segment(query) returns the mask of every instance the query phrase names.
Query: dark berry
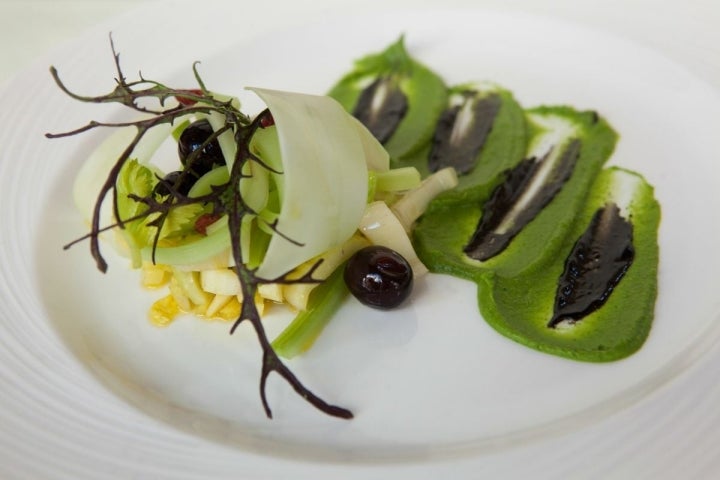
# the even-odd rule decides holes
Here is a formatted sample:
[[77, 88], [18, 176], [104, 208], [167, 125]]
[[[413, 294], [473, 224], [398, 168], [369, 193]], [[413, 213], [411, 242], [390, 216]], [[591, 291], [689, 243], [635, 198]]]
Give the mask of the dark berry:
[[191, 154], [200, 148], [214, 132], [210, 123], [206, 120], [199, 120], [189, 125], [183, 130], [178, 141], [178, 155], [183, 166], [194, 173], [198, 177], [206, 173], [216, 166], [224, 165], [225, 163], [223, 155], [217, 139], [214, 140], [208, 144], [197, 154], [191, 158]]
[[351, 293], [362, 303], [375, 308], [390, 309], [398, 306], [409, 296], [413, 285], [413, 274], [412, 269], [406, 259], [394, 250], [381, 246], [369, 246], [360, 250], [353, 255], [346, 265], [344, 272], [344, 280]]

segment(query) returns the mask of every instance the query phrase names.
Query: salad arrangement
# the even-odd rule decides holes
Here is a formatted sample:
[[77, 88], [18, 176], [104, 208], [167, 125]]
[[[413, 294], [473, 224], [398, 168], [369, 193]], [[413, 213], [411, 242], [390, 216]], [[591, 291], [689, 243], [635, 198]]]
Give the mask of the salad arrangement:
[[[522, 108], [509, 91], [489, 82], [447, 86], [440, 76], [407, 54], [403, 37], [383, 51], [365, 57], [324, 96], [250, 88], [268, 107], [252, 117], [243, 111], [237, 98], [208, 90], [194, 64], [193, 71], [199, 88], [177, 89], [150, 79], [126, 80], [111, 39], [117, 74], [115, 89], [106, 95], [84, 97], [69, 90], [52, 67], [53, 78], [64, 92], [82, 102], [120, 104], [138, 113], [139, 119], [127, 122], [91, 122], [77, 129], [47, 137], [69, 136], [104, 126], [117, 129], [87, 160], [76, 178], [74, 200], [90, 225], [90, 232], [65, 247], [87, 240], [99, 270], [109, 268], [101, 250], [101, 238], [128, 257], [133, 267], [141, 269], [145, 286], [167, 288], [167, 293], [151, 307], [150, 318], [155, 324], [168, 325], [179, 312], [232, 320], [231, 334], [243, 321], [252, 324], [262, 348], [260, 395], [267, 416], [273, 416], [265, 394], [266, 379], [275, 371], [302, 397], [326, 414], [351, 419], [352, 412], [319, 398], [297, 378], [284, 361], [308, 349], [349, 293], [371, 307], [387, 309], [403, 305], [418, 278], [430, 271], [464, 277], [478, 284], [479, 309], [490, 324], [503, 334], [538, 350], [586, 361], [610, 361], [633, 353], [644, 341], [651, 325], [656, 288], [658, 205], [641, 175], [618, 168], [602, 169], [616, 142], [616, 134], [598, 114], [565, 107]], [[269, 303], [285, 303], [298, 315], [276, 339], [269, 339], [262, 324], [262, 313]], [[176, 144], [177, 160], [170, 168], [161, 168], [163, 145]]]

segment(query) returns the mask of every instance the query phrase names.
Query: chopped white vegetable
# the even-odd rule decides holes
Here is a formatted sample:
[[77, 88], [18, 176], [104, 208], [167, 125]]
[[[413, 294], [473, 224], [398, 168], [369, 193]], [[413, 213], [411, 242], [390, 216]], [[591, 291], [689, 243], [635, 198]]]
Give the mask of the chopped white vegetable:
[[271, 283], [267, 284], [262, 284], [258, 285], [258, 295], [264, 299], [279, 303], [284, 302], [283, 291], [283, 285], [275, 283]]
[[[327, 278], [356, 252], [369, 244], [366, 238], [358, 234], [352, 236], [349, 240], [340, 246], [330, 250], [318, 257], [312, 259], [302, 266], [297, 269], [293, 273], [293, 277], [302, 275], [307, 273], [310, 268], [320, 260], [322, 261], [313, 273], [313, 278], [321, 280]], [[293, 307], [299, 310], [306, 309], [311, 291], [318, 285], [315, 283], [296, 283], [282, 286], [284, 301]]]
[[213, 317], [225, 306], [235, 297], [231, 295], [215, 295], [209, 303], [205, 312], [205, 315], [209, 317]]
[[425, 179], [419, 186], [414, 189], [409, 191], [390, 207], [403, 226], [406, 232], [410, 232], [414, 223], [425, 211], [432, 200], [439, 194], [455, 187], [458, 183], [457, 173], [453, 167], [447, 167], [436, 172]]
[[[206, 292], [220, 296], [242, 296], [241, 286], [237, 276], [233, 270], [225, 268], [218, 269], [209, 269], [200, 271], [200, 282], [202, 289]], [[271, 284], [261, 284], [257, 287], [259, 296], [270, 301], [279, 302], [283, 302], [283, 285], [273, 283]]]
[[239, 280], [234, 271], [226, 268], [220, 269], [216, 269], [204, 270], [200, 272], [200, 282], [202, 289], [206, 292], [218, 295], [224, 295], [229, 296], [242, 294]]
[[426, 274], [428, 271], [427, 267], [422, 263], [415, 252], [410, 239], [403, 225], [388, 206], [383, 201], [377, 201], [368, 205], [365, 213], [359, 225], [360, 230], [373, 244], [387, 247], [393, 249], [405, 258], [411, 266], [413, 270], [413, 275], [418, 278]]

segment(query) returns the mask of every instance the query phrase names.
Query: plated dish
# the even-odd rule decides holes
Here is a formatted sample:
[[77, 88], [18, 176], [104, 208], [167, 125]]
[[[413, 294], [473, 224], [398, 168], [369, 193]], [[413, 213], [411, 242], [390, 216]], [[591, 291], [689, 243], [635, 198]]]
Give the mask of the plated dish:
[[[2, 210], [11, 225], [20, 227], [22, 218], [35, 219], [2, 249], [9, 268], [2, 271], [7, 290], [23, 292], [22, 301], [9, 300], [3, 318], [11, 334], [8, 345], [16, 355], [5, 363], [8, 372], [26, 371], [19, 391], [32, 398], [49, 385], [68, 396], [47, 410], [48, 418], [57, 419], [77, 397], [86, 415], [70, 418], [86, 432], [152, 432], [146, 440], [161, 451], [163, 441], [177, 442], [178, 452], [196, 437], [220, 448], [225, 468], [239, 452], [288, 463], [291, 458], [338, 462], [412, 462], [429, 457], [476, 459], [500, 450], [511, 456], [515, 445], [579, 434], [640, 401], [648, 401], [717, 341], [717, 306], [713, 296], [712, 268], [699, 269], [698, 265], [719, 265], [713, 248], [718, 233], [703, 213], [718, 206], [711, 193], [717, 170], [705, 152], [713, 149], [713, 120], [720, 108], [716, 92], [660, 56], [604, 34], [546, 19], [473, 10], [472, 15], [442, 12], [449, 28], [437, 27], [435, 11], [381, 16], [382, 35], [368, 40], [359, 18], [344, 26], [315, 23], [280, 29], [267, 36], [199, 41], [185, 52], [140, 48], [144, 43], [119, 27], [114, 35], [124, 62], [178, 84], [192, 82], [190, 64], [200, 59], [204, 78], [218, 90], [234, 92], [251, 85], [322, 94], [347, 67], [352, 59], [387, 44], [402, 30], [414, 54], [452, 79], [491, 79], [508, 86], [525, 105], [553, 103], [600, 109], [622, 137], [612, 161], [642, 171], [655, 186], [662, 205], [660, 292], [654, 326], [646, 345], [633, 358], [607, 365], [580, 364], [528, 351], [496, 335], [478, 316], [473, 286], [448, 277], [431, 276], [407, 308], [384, 315], [347, 304], [310, 355], [295, 362], [295, 370], [311, 376], [316, 389], [349, 402], [357, 414], [351, 424], [320, 418], [279, 381], [268, 384], [277, 417], [271, 422], [263, 417], [255, 389], [256, 355], [250, 330], [227, 336], [227, 325], [180, 322], [163, 331], [147, 324], [145, 313], [152, 296], [134, 288], [134, 274], [115, 258], [107, 275], [99, 279], [84, 250], [61, 252], [61, 246], [85, 228], [73, 209], [68, 189], [76, 170], [101, 137], [35, 146], [12, 139], [10, 152], [27, 160], [22, 169], [3, 161], [4, 178], [32, 178], [40, 193], [35, 205], [22, 201], [13, 212]], [[20, 120], [24, 130], [43, 133], [86, 121], [97, 111], [73, 106], [53, 88], [49, 76], [35, 82], [46, 95], [17, 106], [37, 114]], [[95, 89], [108, 72], [108, 48], [104, 38], [53, 60], [73, 85]], [[16, 181], [6, 185], [5, 198], [27, 198]], [[36, 358], [37, 338], [44, 347], [44, 360], [27, 360], [25, 370], [18, 370], [18, 359]], [[120, 418], [141, 420], [140, 430], [121, 426]], [[526, 49], [528, 37], [535, 42], [533, 51], [554, 52], [540, 58]], [[284, 318], [269, 320], [268, 328], [282, 329]], [[692, 169], [677, 158], [692, 158]], [[108, 107], [107, 119], [119, 114]], [[520, 38], [507, 32], [524, 31]]]

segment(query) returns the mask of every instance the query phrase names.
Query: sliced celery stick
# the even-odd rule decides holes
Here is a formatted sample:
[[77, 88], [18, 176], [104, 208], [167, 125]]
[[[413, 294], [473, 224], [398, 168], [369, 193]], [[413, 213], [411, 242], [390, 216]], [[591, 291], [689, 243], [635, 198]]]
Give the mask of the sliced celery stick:
[[344, 263], [333, 272], [331, 276], [311, 292], [308, 309], [299, 313], [283, 332], [272, 342], [272, 346], [277, 354], [286, 358], [291, 358], [306, 351], [311, 347], [349, 293], [343, 278]]
[[189, 197], [198, 197], [212, 193], [212, 186], [219, 186], [225, 184], [229, 179], [229, 173], [227, 167], [222, 166], [213, 169], [202, 176], [193, 184], [188, 194]]
[[[207, 235], [191, 242], [176, 246], [170, 247], [158, 247], [155, 252], [155, 263], [176, 266], [200, 264], [213, 258], [228, 250], [230, 246], [230, 238], [227, 223]], [[141, 252], [143, 261], [152, 261], [153, 252], [151, 247], [145, 247]]]
[[382, 172], [376, 172], [376, 189], [379, 191], [393, 192], [409, 190], [419, 186], [421, 179], [420, 174], [416, 168], [412, 167], [401, 167]]

